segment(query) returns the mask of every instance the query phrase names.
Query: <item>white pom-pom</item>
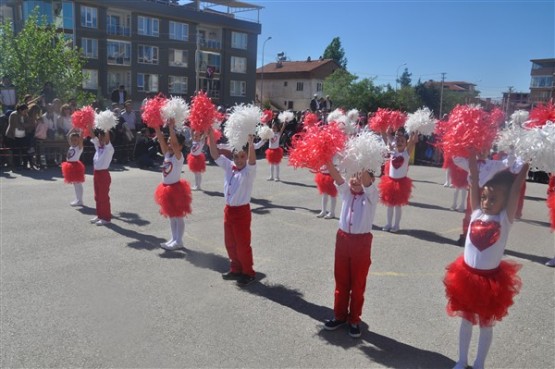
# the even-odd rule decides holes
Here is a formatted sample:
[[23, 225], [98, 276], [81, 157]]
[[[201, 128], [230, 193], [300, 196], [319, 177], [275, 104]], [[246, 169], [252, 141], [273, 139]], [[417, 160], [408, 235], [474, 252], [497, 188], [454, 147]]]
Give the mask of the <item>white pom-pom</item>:
[[259, 126], [257, 134], [262, 140], [269, 140], [274, 137], [274, 133], [272, 129], [266, 125], [262, 125], [260, 126]]
[[168, 99], [161, 109], [161, 114], [164, 120], [174, 119], [176, 128], [182, 127], [184, 123], [189, 116], [190, 110], [189, 106], [183, 98], [179, 97], [172, 97]]
[[278, 116], [279, 121], [282, 123], [288, 123], [294, 119], [294, 113], [290, 111], [282, 111]]
[[109, 110], [105, 110], [105, 111], [95, 115], [95, 128], [101, 129], [105, 132], [109, 131], [116, 126], [117, 122], [115, 116], [113, 112]]
[[226, 122], [224, 132], [225, 136], [228, 138], [229, 144], [233, 146], [236, 150], [241, 150], [244, 145], [248, 142], [248, 136], [256, 134], [256, 128], [262, 117], [262, 111], [259, 107], [252, 105], [243, 105], [241, 104], [234, 107]]
[[338, 108], [328, 114], [327, 118], [326, 118], [328, 123], [331, 122], [335, 121], [336, 122], [345, 122], [347, 118], [346, 119], [345, 113], [340, 109]]
[[520, 126], [529, 119], [529, 112], [524, 110], [517, 110], [511, 115], [510, 120], [510, 124], [513, 126]]
[[555, 124], [548, 121], [544, 126], [528, 130], [523, 130], [523, 134], [515, 146], [515, 154], [521, 157], [524, 162], [529, 161], [532, 168], [536, 168], [546, 172], [555, 172]]
[[519, 145], [525, 133], [525, 131], [518, 125], [513, 125], [509, 127], [500, 131], [496, 140], [495, 143], [500, 151], [508, 152], [514, 149], [518, 145]]
[[408, 133], [416, 132], [417, 131], [421, 134], [425, 136], [429, 136], [434, 132], [437, 121], [433, 116], [433, 115], [429, 108], [425, 107], [419, 109], [413, 113], [409, 113], [405, 126]]
[[379, 174], [388, 150], [381, 137], [371, 132], [363, 132], [357, 136], [350, 138], [347, 143], [345, 149], [341, 155], [342, 160], [339, 166], [345, 173], [348, 178], [357, 173], [363, 171], [370, 171]]

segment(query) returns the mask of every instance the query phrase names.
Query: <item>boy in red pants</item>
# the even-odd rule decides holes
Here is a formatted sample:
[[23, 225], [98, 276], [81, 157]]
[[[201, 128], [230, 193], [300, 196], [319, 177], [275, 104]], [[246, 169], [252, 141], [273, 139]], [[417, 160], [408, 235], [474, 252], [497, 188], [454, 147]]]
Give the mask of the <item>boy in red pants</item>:
[[109, 171], [109, 167], [114, 153], [114, 148], [110, 141], [110, 131], [106, 132], [100, 129], [95, 129], [91, 126], [89, 130], [93, 136], [91, 140], [96, 150], [93, 160], [94, 170], [93, 180], [94, 184], [94, 196], [96, 204], [96, 210], [97, 216], [89, 221], [99, 226], [110, 224], [111, 220], [111, 209], [109, 193], [111, 178]]
[[325, 322], [324, 329], [329, 330], [334, 330], [349, 322], [349, 336], [356, 338], [361, 336], [360, 323], [368, 272], [371, 264], [372, 226], [379, 197], [377, 187], [373, 185], [374, 177], [370, 172], [364, 171], [350, 178], [348, 184], [332, 163], [328, 163], [329, 173], [334, 180], [341, 196], [342, 202], [341, 214], [339, 220], [339, 227], [336, 237], [334, 274], [336, 283], [334, 305], [334, 318]]

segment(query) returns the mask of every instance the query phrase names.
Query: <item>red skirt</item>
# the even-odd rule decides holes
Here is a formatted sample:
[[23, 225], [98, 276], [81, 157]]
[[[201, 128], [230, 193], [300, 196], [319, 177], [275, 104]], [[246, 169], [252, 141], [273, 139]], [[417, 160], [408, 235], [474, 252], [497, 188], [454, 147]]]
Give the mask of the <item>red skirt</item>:
[[443, 282], [444, 282], [448, 302], [446, 308], [448, 315], [453, 316], [460, 316], [475, 324], [482, 326], [490, 326], [499, 321], [508, 314], [508, 309], [513, 303], [513, 299], [518, 293], [522, 285], [521, 280], [517, 273], [522, 266], [512, 261], [502, 260], [498, 268], [491, 270], [478, 270], [467, 266], [462, 255], [448, 266]]
[[265, 152], [266, 158], [269, 164], [280, 164], [281, 161], [283, 157], [283, 148], [279, 147], [275, 149], [267, 149]]
[[80, 161], [74, 161], [70, 162], [66, 161], [62, 163], [61, 168], [65, 183], [83, 183], [85, 180], [85, 168], [84, 164]]
[[547, 201], [547, 205], [549, 209], [550, 214], [551, 228], [552, 231], [555, 231], [555, 193], [552, 193], [548, 196]]
[[378, 187], [380, 191], [381, 199], [382, 203], [388, 206], [401, 206], [408, 205], [412, 190], [413, 185], [412, 181], [409, 177], [405, 177], [398, 179], [393, 179], [387, 175], [384, 175], [381, 179]]
[[452, 187], [460, 189], [469, 187], [468, 186], [468, 172], [461, 168], [457, 166], [453, 163], [449, 168], [450, 169], [449, 173], [451, 181]]
[[320, 194], [326, 194], [336, 198], [337, 195], [337, 187], [335, 186], [333, 178], [328, 174], [320, 173], [321, 172], [315, 174], [315, 181], [318, 190]]
[[166, 217], [182, 217], [191, 213], [192, 211], [191, 207], [192, 197], [190, 186], [188, 182], [182, 179], [181, 178], [178, 182], [168, 185], [161, 183], [158, 186], [155, 191], [155, 200], [158, 205], [160, 205], [160, 214]]
[[187, 159], [187, 163], [190, 171], [194, 173], [200, 173], [205, 172], [206, 168], [206, 158], [204, 153], [200, 153], [202, 154], [196, 155], [188, 154]]
[[444, 156], [444, 160], [442, 166], [443, 169], [452, 169], [452, 168], [454, 165], [453, 161], [451, 156]]

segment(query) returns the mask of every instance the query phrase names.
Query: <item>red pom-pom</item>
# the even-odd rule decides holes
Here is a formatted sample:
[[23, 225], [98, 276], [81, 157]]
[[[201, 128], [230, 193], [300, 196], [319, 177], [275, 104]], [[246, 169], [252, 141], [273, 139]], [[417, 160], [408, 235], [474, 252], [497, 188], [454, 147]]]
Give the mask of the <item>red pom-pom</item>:
[[505, 119], [505, 114], [500, 108], [496, 107], [490, 112], [489, 111], [489, 115], [492, 125], [495, 125], [500, 126], [504, 123]]
[[551, 193], [547, 198], [547, 205], [549, 210], [550, 216], [551, 231], [555, 231], [555, 193]]
[[538, 105], [532, 109], [529, 115], [529, 122], [524, 125], [529, 128], [540, 127], [544, 126], [548, 121], [555, 122], [555, 106], [550, 101], [547, 105], [541, 104]]
[[406, 114], [402, 112], [393, 110], [387, 109], [378, 108], [377, 112], [374, 114], [370, 120], [369, 125], [372, 130], [376, 132], [384, 132], [391, 128], [395, 131], [403, 126], [407, 118]]
[[211, 127], [214, 122], [215, 117], [217, 112], [216, 107], [212, 102], [210, 98], [202, 91], [197, 93], [197, 95], [193, 97], [192, 101], [192, 105], [189, 117], [190, 125], [193, 130], [198, 131], [204, 132]]
[[266, 124], [272, 120], [273, 116], [273, 112], [271, 109], [267, 109], [263, 111], [263, 113], [261, 121], [264, 124]]
[[222, 136], [222, 134], [221, 130], [215, 129], [213, 129], [213, 133], [214, 139], [217, 143], [221, 138]]
[[141, 116], [143, 121], [148, 127], [153, 128], [160, 127], [164, 125], [164, 121], [161, 114], [161, 109], [164, 105], [167, 99], [164, 95], [160, 93], [155, 97], [147, 100], [142, 109], [142, 114]]
[[316, 126], [308, 127], [305, 132], [293, 136], [291, 147], [289, 151], [289, 165], [297, 168], [302, 167], [317, 170], [330, 161], [339, 151], [343, 150], [346, 141], [346, 137], [342, 129], [335, 123], [331, 123], [322, 127]]
[[72, 120], [72, 124], [75, 128], [83, 130], [83, 136], [90, 136], [89, 127], [94, 124], [95, 116], [95, 112], [92, 106], [86, 106], [76, 111], [71, 115]]
[[440, 141], [438, 145], [443, 151], [445, 156], [458, 157], [468, 157], [471, 152], [479, 153], [489, 151], [493, 142], [497, 135], [498, 125], [487, 112], [477, 106], [463, 105], [457, 105], [451, 112], [448, 121], [439, 125], [435, 132], [440, 134]]
[[317, 114], [313, 113], [307, 113], [304, 117], [303, 123], [304, 127], [308, 127], [313, 126], [318, 124], [319, 120], [319, 118]]

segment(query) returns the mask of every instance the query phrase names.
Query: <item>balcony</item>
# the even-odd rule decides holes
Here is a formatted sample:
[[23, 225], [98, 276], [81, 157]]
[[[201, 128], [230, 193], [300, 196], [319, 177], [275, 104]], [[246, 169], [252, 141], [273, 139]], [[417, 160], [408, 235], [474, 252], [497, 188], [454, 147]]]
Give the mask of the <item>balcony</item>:
[[216, 39], [207, 39], [200, 37], [199, 40], [199, 46], [202, 48], [208, 49], [219, 50], [221, 49], [221, 41]]
[[118, 25], [107, 25], [107, 26], [106, 30], [108, 35], [112, 35], [130, 37], [131, 35], [131, 28], [129, 27]]

